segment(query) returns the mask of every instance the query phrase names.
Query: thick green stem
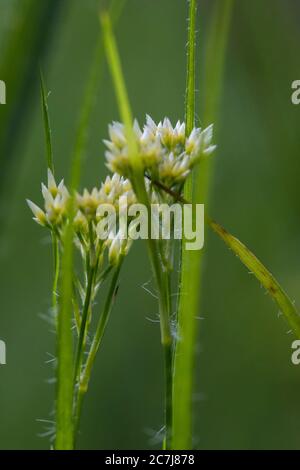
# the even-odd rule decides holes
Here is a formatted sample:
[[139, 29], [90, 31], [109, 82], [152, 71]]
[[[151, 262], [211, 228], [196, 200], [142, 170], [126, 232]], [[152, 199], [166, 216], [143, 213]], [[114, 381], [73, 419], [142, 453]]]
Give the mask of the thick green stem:
[[58, 359], [57, 374], [57, 392], [56, 415], [56, 435], [55, 450], [69, 450], [73, 449], [73, 383], [72, 379], [73, 373], [73, 356], [72, 321], [72, 277], [68, 274], [72, 272], [73, 248], [73, 237], [72, 216], [71, 219], [66, 227], [64, 237], [64, 254], [62, 258], [62, 276], [60, 306], [58, 314], [57, 329], [57, 355]]

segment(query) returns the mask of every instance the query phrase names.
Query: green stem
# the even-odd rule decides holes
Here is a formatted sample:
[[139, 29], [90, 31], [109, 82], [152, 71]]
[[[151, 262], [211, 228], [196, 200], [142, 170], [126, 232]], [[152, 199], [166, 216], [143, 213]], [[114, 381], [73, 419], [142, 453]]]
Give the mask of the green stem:
[[88, 278], [88, 280], [85, 299], [84, 303], [82, 316], [80, 325], [80, 329], [75, 362], [74, 377], [74, 385], [80, 377], [82, 362], [83, 362], [84, 350], [86, 342], [88, 321], [88, 315], [90, 307], [93, 286], [96, 273], [96, 267], [91, 267]]
[[[146, 206], [150, 223], [148, 223], [149, 231], [151, 230], [151, 215], [149, 198], [146, 190], [142, 162], [139, 156], [136, 138], [134, 132], [132, 115], [118, 51], [108, 12], [105, 11], [101, 13], [100, 19], [103, 30], [103, 39], [108, 62], [113, 80], [120, 113], [125, 126], [125, 131], [128, 142], [128, 147], [131, 163], [131, 181], [139, 202]], [[170, 322], [170, 313], [168, 309], [169, 302], [166, 294], [162, 277], [162, 264], [156, 240], [152, 240], [150, 235], [148, 238], [148, 249], [150, 261], [159, 293], [159, 307], [160, 317], [161, 339], [163, 349], [172, 347], [172, 338]], [[171, 403], [172, 391], [169, 385], [169, 371], [165, 369], [166, 382], [167, 386], [165, 391], [166, 399], [166, 403]], [[167, 446], [171, 445], [168, 441]]]
[[[181, 293], [179, 301], [178, 324], [179, 338], [176, 349], [174, 369], [174, 436], [173, 445], [175, 449], [192, 448], [192, 401], [195, 347], [197, 336], [197, 324], [196, 319], [200, 301], [202, 278], [203, 252], [187, 252], [183, 251], [182, 264]], [[204, 118], [205, 124], [216, 118], [216, 113], [219, 103], [224, 64], [224, 57], [231, 14], [233, 4], [233, 0], [225, 0], [216, 3], [209, 35], [207, 61], [205, 68], [207, 90], [205, 90]], [[212, 159], [203, 159], [196, 170], [194, 175], [195, 187], [193, 191], [190, 181], [185, 190], [184, 195], [185, 199], [190, 200], [195, 204], [203, 203], [207, 204], [210, 191], [212, 176]], [[194, 16], [192, 11], [190, 15], [191, 21]], [[187, 115], [187, 123], [192, 121]], [[187, 91], [187, 96], [191, 96], [191, 92]], [[192, 1], [189, 7], [192, 8]], [[189, 61], [188, 68], [191, 66]]]
[[62, 279], [60, 305], [57, 324], [57, 355], [58, 359], [57, 372], [57, 391], [56, 414], [56, 435], [55, 450], [69, 450], [73, 449], [73, 349], [73, 341], [71, 328], [72, 324], [72, 277], [68, 274], [72, 272], [73, 264], [73, 236], [72, 217], [66, 227], [64, 237], [64, 254], [62, 258]]
[[165, 450], [172, 450], [173, 419], [173, 395], [172, 391], [173, 387], [173, 351], [172, 344], [167, 344], [163, 346], [165, 365], [165, 424], [166, 428], [165, 433]]
[[54, 274], [53, 278], [52, 295], [52, 306], [55, 317], [56, 319], [57, 311], [57, 293], [59, 277], [60, 267], [60, 262], [59, 243], [57, 237], [54, 232], [53, 234], [52, 232], [52, 240], [53, 254]]
[[107, 324], [110, 316], [117, 292], [117, 285], [123, 261], [123, 258], [119, 263], [113, 275], [102, 313], [99, 318], [95, 334], [88, 356], [85, 367], [80, 380], [75, 413], [75, 436], [78, 429], [80, 419], [83, 400], [88, 388], [89, 383], [93, 366], [95, 361], [96, 355], [99, 349]]
[[186, 89], [186, 107], [185, 111], [186, 121], [186, 132], [188, 136], [194, 127], [195, 119], [195, 68], [196, 46], [196, 27], [197, 5], [197, 0], [190, 0], [189, 13], [188, 37], [187, 60], [187, 66]]
[[[180, 293], [178, 309], [178, 335], [179, 339], [176, 343], [174, 359], [173, 386], [173, 398], [174, 402], [173, 413], [173, 429], [172, 448], [177, 449], [191, 449], [192, 443], [192, 405], [191, 401], [193, 380], [194, 364], [195, 324], [195, 313], [198, 301], [198, 286], [195, 277], [190, 276], [192, 272], [195, 273], [195, 266], [197, 263], [198, 253], [185, 250], [185, 238], [182, 239]], [[195, 66], [196, 32], [197, 0], [190, 0], [189, 15], [187, 70], [186, 109], [186, 134], [189, 135], [194, 127], [195, 119]], [[191, 176], [185, 184], [184, 193], [184, 197], [193, 202], [193, 181]]]

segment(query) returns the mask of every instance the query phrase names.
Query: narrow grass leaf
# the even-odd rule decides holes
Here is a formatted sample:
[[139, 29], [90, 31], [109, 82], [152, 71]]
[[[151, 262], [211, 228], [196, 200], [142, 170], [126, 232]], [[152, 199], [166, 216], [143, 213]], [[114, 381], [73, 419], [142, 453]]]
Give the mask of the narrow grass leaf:
[[285, 317], [290, 327], [298, 338], [300, 338], [300, 316], [294, 304], [289, 297], [280, 284], [262, 263], [243, 243], [227, 231], [220, 225], [212, 220], [208, 220], [209, 224], [212, 229], [239, 258], [244, 265], [249, 269], [274, 300]]
[[51, 171], [54, 176], [54, 169], [53, 154], [52, 147], [51, 130], [49, 114], [48, 105], [48, 95], [46, 90], [44, 78], [41, 69], [40, 72], [40, 82], [41, 98], [43, 117], [45, 137], [46, 146], [47, 160], [47, 166]]

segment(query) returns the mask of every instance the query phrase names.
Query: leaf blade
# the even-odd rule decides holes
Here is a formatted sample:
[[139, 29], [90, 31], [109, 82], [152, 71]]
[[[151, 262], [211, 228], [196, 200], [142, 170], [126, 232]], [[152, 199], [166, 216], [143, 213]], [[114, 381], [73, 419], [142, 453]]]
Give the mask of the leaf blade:
[[297, 337], [300, 338], [300, 316], [294, 304], [280, 284], [272, 274], [254, 254], [241, 241], [231, 234], [215, 221], [209, 219], [208, 222], [211, 228], [239, 258], [242, 263], [254, 274], [257, 279], [264, 287], [277, 304], [283, 314]]
[[54, 167], [53, 156], [52, 141], [50, 121], [47, 95], [45, 83], [43, 75], [42, 70], [40, 70], [40, 84], [41, 100], [43, 116], [44, 129], [46, 146], [47, 160], [47, 166], [51, 171], [54, 175]]

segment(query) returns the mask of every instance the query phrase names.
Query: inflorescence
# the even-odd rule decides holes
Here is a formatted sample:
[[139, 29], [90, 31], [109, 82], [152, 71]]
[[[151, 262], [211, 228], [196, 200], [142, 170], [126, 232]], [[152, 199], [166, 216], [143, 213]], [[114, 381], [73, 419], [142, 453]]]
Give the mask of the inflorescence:
[[[185, 182], [194, 166], [203, 158], [207, 157], [214, 151], [215, 147], [212, 143], [213, 133], [212, 125], [203, 130], [195, 127], [190, 134], [186, 135], [185, 123], [180, 121], [173, 127], [168, 117], [157, 124], [148, 115], [142, 131], [136, 119], [133, 125], [139, 156], [141, 160], [150, 201], [171, 203], [169, 194], [160, 188], [165, 187], [173, 192], [180, 193]], [[95, 187], [90, 192], [85, 188], [82, 194], [75, 193], [73, 203], [75, 211], [72, 221], [77, 244], [83, 253], [92, 246], [101, 256], [107, 247], [110, 264], [117, 264], [120, 257], [125, 255], [128, 251], [130, 246], [130, 240], [125, 240], [120, 231], [113, 234], [108, 232], [106, 241], [97, 239], [97, 225], [100, 221], [103, 212], [98, 209], [104, 205], [112, 205], [118, 212], [125, 196], [127, 209], [137, 201], [130, 179], [131, 174], [129, 148], [124, 125], [115, 121], [109, 127], [109, 134], [110, 140], [103, 140], [107, 148], [105, 153], [107, 166], [113, 175], [106, 178], [99, 189]], [[42, 183], [42, 193], [44, 201], [43, 210], [31, 201], [27, 200], [28, 204], [34, 215], [34, 220], [41, 225], [48, 228], [61, 238], [63, 229], [66, 223], [70, 219], [69, 210], [71, 196], [62, 179], [58, 186], [52, 173], [48, 168], [48, 181], [47, 186]], [[161, 186], [156, 186], [153, 182], [159, 182]]]

